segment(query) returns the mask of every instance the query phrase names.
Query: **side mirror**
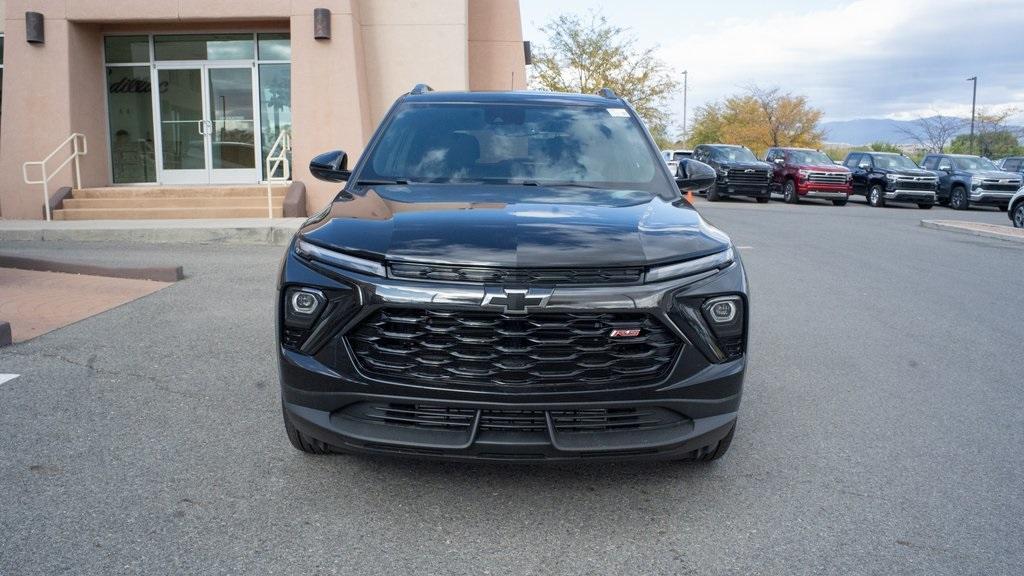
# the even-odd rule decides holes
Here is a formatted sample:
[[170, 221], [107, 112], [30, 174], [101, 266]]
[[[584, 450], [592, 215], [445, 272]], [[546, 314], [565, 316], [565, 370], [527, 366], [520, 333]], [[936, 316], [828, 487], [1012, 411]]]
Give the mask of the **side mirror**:
[[347, 167], [347, 154], [343, 151], [339, 150], [335, 150], [318, 155], [311, 160], [309, 166], [310, 171], [314, 177], [320, 180], [330, 182], [341, 182], [346, 181], [351, 177], [351, 173]]
[[689, 159], [681, 159], [677, 167], [675, 178], [677, 185], [682, 192], [697, 192], [705, 190], [715, 183], [717, 178], [716, 172], [711, 166], [695, 160]]
[[774, 158], [774, 163], [780, 165], [784, 164], [785, 160], [782, 158], [776, 158], [775, 160]]
[[867, 163], [862, 163], [858, 165], [858, 168], [861, 169], [865, 170], [870, 168], [871, 165]]

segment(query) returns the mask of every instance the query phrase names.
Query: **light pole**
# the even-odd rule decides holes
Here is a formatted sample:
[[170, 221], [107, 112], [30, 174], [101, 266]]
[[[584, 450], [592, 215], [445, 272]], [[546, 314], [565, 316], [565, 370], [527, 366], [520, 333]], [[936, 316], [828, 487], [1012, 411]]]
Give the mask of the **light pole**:
[[975, 115], [976, 103], [977, 81], [977, 75], [965, 80], [973, 82], [972, 100], [972, 111], [970, 131], [969, 142], [969, 154], [973, 154], [974, 137], [975, 129]]
[[687, 136], [687, 103], [688, 81], [688, 71], [684, 70], [682, 73], [684, 77], [684, 99], [683, 122], [683, 134], [684, 140]]

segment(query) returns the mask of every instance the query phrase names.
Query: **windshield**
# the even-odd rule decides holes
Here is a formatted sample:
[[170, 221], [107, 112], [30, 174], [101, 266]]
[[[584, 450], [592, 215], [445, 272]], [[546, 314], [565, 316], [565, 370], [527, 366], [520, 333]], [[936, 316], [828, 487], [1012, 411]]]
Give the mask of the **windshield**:
[[375, 180], [443, 183], [458, 182], [553, 185], [574, 184], [608, 188], [654, 189], [661, 188], [664, 169], [658, 155], [652, 151], [642, 127], [624, 108], [506, 104], [456, 103], [404, 103], [397, 109], [359, 175], [359, 180]]
[[678, 161], [683, 159], [692, 157], [692, 152], [676, 152], [673, 156], [674, 160]]
[[713, 149], [713, 157], [716, 161], [725, 163], [744, 162], [757, 162], [758, 160], [749, 149], [741, 147], [723, 147]]
[[831, 165], [835, 163], [825, 154], [818, 151], [796, 150], [787, 151], [790, 163], [801, 165]]
[[953, 157], [952, 160], [957, 169], [966, 171], [985, 170], [999, 170], [990, 160], [979, 157]]
[[908, 169], [918, 169], [917, 165], [907, 157], [894, 154], [874, 155], [875, 167], [879, 169], [895, 170]]

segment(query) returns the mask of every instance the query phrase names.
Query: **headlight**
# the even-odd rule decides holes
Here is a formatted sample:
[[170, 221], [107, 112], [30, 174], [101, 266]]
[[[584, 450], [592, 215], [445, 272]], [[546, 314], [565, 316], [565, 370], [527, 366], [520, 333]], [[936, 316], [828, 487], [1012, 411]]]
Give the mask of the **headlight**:
[[889, 173], [886, 174], [886, 179], [891, 182], [895, 182], [898, 178], [899, 177], [895, 174]]
[[979, 176], [972, 176], [971, 180], [971, 184], [975, 186], [979, 186], [984, 182], [984, 178]]
[[732, 264], [735, 258], [731, 247], [725, 251], [692, 260], [653, 268], [648, 271], [645, 278], [646, 282], [656, 282], [676, 278], [690, 276], [714, 270], [720, 270]]
[[679, 326], [706, 356], [713, 362], [718, 363], [738, 359], [745, 353], [745, 302], [741, 295], [735, 294], [708, 297], [710, 298], [677, 296], [672, 314], [676, 318], [681, 318], [684, 323]]
[[317, 246], [303, 240], [297, 240], [295, 244], [296, 253], [303, 257], [357, 272], [384, 277], [386, 273], [384, 266], [377, 262], [361, 258]]
[[809, 176], [811, 170], [799, 169], [798, 172], [801, 178], [805, 178]]

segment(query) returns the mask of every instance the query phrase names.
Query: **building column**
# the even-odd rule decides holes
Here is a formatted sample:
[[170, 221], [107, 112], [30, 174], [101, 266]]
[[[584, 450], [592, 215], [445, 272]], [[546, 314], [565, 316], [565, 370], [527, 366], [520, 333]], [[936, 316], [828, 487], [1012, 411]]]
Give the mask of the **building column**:
[[[102, 38], [94, 26], [69, 23], [65, 17], [64, 3], [50, 0], [37, 2], [7, 2], [5, 14], [4, 92], [0, 123], [0, 211], [6, 219], [43, 219], [43, 194], [41, 185], [27, 185], [23, 183], [22, 166], [25, 161], [40, 161], [53, 151], [59, 143], [76, 131], [86, 134], [89, 147], [88, 155], [81, 159], [82, 186], [106, 184], [108, 170], [106, 149], [104, 77], [101, 56]], [[25, 10], [39, 11], [44, 14], [45, 44], [26, 43]], [[72, 185], [74, 171], [73, 162], [55, 175], [49, 185], [51, 196], [59, 187]], [[55, 169], [67, 156], [62, 151], [52, 159], [48, 166]], [[30, 170], [29, 178], [39, 178], [38, 170]]]
[[[317, 181], [309, 172], [308, 163], [313, 156], [326, 151], [340, 149], [349, 153], [349, 168], [353, 166], [370, 137], [372, 129], [367, 98], [362, 37], [357, 2], [345, 0], [294, 0], [291, 20], [292, 82], [293, 178], [306, 184], [308, 213], [312, 214], [331, 201], [343, 185]], [[331, 38], [327, 40], [314, 40], [313, 9], [321, 7], [331, 9]]]

